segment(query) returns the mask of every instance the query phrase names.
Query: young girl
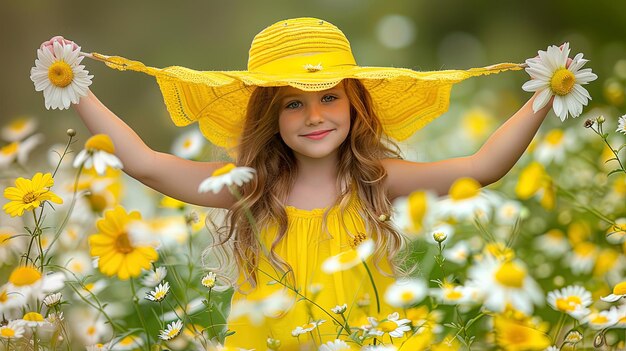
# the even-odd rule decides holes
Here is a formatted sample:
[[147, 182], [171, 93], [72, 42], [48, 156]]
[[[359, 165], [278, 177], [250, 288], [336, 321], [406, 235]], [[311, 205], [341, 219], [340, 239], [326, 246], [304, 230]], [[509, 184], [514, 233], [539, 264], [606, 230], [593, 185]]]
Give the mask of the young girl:
[[[226, 344], [243, 348], [265, 349], [268, 336], [281, 341], [283, 350], [292, 350], [309, 344], [334, 340], [339, 330], [326, 312], [338, 305], [348, 304], [346, 315], [354, 326], [370, 315], [381, 320], [394, 310], [383, 303], [377, 307], [376, 295], [363, 264], [331, 275], [320, 270], [322, 262], [371, 238], [375, 243], [374, 259], [367, 262], [380, 295], [400, 271], [394, 259], [402, 246], [402, 235], [386, 220], [391, 212], [391, 201], [419, 189], [429, 189], [443, 196], [457, 178], [472, 177], [484, 186], [496, 181], [505, 175], [522, 155], [550, 109], [551, 103], [535, 113], [532, 109], [533, 97], [487, 140], [484, 146], [474, 155], [434, 162], [420, 163], [402, 160], [392, 140], [403, 140], [446, 110], [451, 86], [466, 78], [521, 67], [507, 64], [463, 71], [417, 72], [405, 69], [356, 66], [348, 41], [340, 30], [328, 22], [312, 18], [299, 18], [278, 22], [265, 29], [254, 38], [250, 51], [247, 71], [199, 72], [180, 67], [157, 69], [117, 57], [95, 56], [114, 68], [141, 71], [155, 76], [162, 90], [168, 110], [178, 126], [198, 121], [205, 136], [234, 155], [238, 166], [249, 166], [256, 170], [255, 179], [240, 189], [242, 196], [239, 200], [225, 189], [218, 193], [197, 193], [200, 182], [226, 164], [219, 162], [194, 162], [151, 150], [129, 127], [102, 104], [91, 92], [74, 107], [89, 130], [110, 135], [126, 173], [159, 192], [188, 203], [229, 209], [229, 235], [241, 275], [232, 302], [271, 300], [281, 302], [279, 292], [287, 291], [288, 308], [279, 302], [261, 325], [245, 315], [229, 317], [228, 328], [236, 333], [226, 339]], [[291, 336], [316, 326], [315, 340], [310, 340], [313, 333]], [[253, 216], [254, 224], [246, 219], [248, 209]]]

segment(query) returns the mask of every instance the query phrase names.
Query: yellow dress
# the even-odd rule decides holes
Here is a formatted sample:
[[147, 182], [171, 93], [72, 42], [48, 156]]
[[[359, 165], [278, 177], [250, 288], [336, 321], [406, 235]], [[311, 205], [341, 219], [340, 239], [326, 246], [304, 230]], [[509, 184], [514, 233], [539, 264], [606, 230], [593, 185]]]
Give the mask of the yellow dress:
[[[236, 333], [226, 338], [225, 346], [248, 349], [265, 350], [268, 337], [281, 340], [280, 351], [317, 349], [315, 345], [335, 340], [341, 329], [331, 316], [341, 323], [343, 318], [330, 310], [336, 306], [347, 304], [345, 315], [353, 328], [367, 324], [367, 316], [384, 317], [392, 311], [383, 301], [384, 290], [393, 282], [392, 278], [380, 272], [375, 266], [371, 258], [367, 262], [378, 291], [381, 313], [377, 312], [376, 296], [366, 269], [362, 263], [349, 269], [331, 274], [324, 273], [321, 269], [322, 263], [328, 258], [353, 248], [354, 244], [364, 240], [363, 235], [369, 236], [359, 212], [359, 201], [353, 196], [343, 215], [338, 208], [331, 208], [327, 218], [328, 234], [323, 228], [322, 220], [325, 209], [304, 210], [286, 206], [288, 221], [288, 232], [275, 249], [276, 253], [290, 264], [295, 274], [295, 288], [319, 307], [273, 282], [280, 278], [265, 259], [260, 262], [256, 288], [248, 291], [234, 293], [231, 306], [234, 310], [244, 306], [250, 312], [228, 320], [228, 328]], [[269, 297], [274, 302], [281, 291], [286, 291], [291, 307], [285, 312], [267, 310], [268, 306], [262, 303]], [[306, 328], [310, 322], [326, 320], [314, 330], [295, 337], [291, 334], [298, 326]], [[277, 231], [270, 227], [262, 233], [262, 242], [270, 248]], [[384, 260], [380, 265], [383, 271], [388, 274], [390, 270], [388, 262]], [[341, 339], [348, 340], [347, 333], [343, 330]], [[352, 233], [361, 233], [361, 238], [355, 238]], [[242, 289], [247, 290], [245, 284]]]

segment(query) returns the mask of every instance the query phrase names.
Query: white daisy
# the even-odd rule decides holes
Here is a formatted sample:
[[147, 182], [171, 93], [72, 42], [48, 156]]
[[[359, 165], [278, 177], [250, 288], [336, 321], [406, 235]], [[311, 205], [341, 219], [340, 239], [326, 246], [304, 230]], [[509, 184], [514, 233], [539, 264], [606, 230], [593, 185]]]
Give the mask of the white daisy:
[[206, 143], [205, 139], [198, 129], [194, 129], [186, 132], [180, 135], [174, 142], [171, 150], [173, 154], [182, 158], [189, 159], [195, 159], [199, 157], [203, 148]]
[[452, 218], [459, 221], [468, 220], [472, 220], [477, 217], [480, 219], [485, 219], [489, 217], [492, 207], [492, 197], [488, 191], [484, 190], [478, 182], [471, 178], [460, 178], [453, 183], [448, 192], [448, 196], [440, 201], [437, 206], [438, 215], [444, 218]]
[[484, 306], [488, 309], [495, 312], [503, 312], [509, 305], [527, 315], [531, 315], [533, 311], [533, 305], [541, 305], [543, 302], [543, 295], [539, 286], [529, 274], [525, 266], [521, 261], [515, 260], [505, 260], [497, 259], [489, 255], [485, 255], [482, 260], [475, 263], [468, 271], [468, 275], [470, 279], [470, 286], [477, 288], [484, 296]]
[[37, 50], [37, 55], [38, 59], [35, 62], [35, 67], [31, 68], [31, 73], [30, 78], [34, 83], [36, 91], [43, 91], [44, 95], [46, 109], [68, 109], [71, 103], [77, 104], [82, 96], [86, 96], [93, 76], [89, 75], [84, 66], [80, 64], [83, 58], [80, 54], [80, 47], [75, 48], [71, 45], [63, 45], [54, 41], [52, 51], [48, 48], [44, 47]]
[[443, 254], [446, 260], [453, 262], [460, 265], [464, 265], [471, 254], [470, 247], [466, 241], [458, 241], [454, 246], [443, 251]]
[[142, 279], [141, 281], [144, 286], [149, 287], [153, 287], [157, 285], [166, 277], [167, 273], [167, 271], [166, 267], [159, 267], [154, 270], [149, 271]]
[[43, 300], [44, 304], [48, 307], [52, 307], [61, 303], [62, 299], [62, 295], [60, 292], [52, 294], [46, 296]]
[[23, 324], [20, 320], [11, 320], [5, 325], [0, 327], [0, 338], [9, 340], [18, 339], [23, 337], [25, 330]]
[[395, 312], [387, 316], [387, 318], [380, 321], [373, 317], [367, 317], [370, 324], [369, 328], [367, 328], [367, 334], [373, 336], [383, 336], [386, 332], [392, 337], [397, 338], [403, 337], [405, 332], [411, 331], [411, 321], [408, 319], [399, 319], [399, 314]]
[[9, 283], [0, 286], [0, 314], [17, 317], [18, 311], [26, 307], [27, 300], [25, 295], [19, 292], [15, 292], [11, 290], [13, 286]]
[[170, 287], [168, 282], [164, 282], [166, 283], [159, 284], [154, 290], [149, 292], [145, 297], [147, 299], [151, 301], [158, 302], [160, 302], [165, 298], [169, 291]]
[[402, 231], [409, 234], [419, 234], [426, 228], [431, 226], [437, 203], [437, 198], [435, 194], [427, 191], [415, 191], [407, 197], [402, 197], [395, 199], [393, 204], [394, 214], [392, 217], [394, 224]]
[[327, 343], [320, 345], [318, 351], [351, 351], [352, 349], [346, 342], [342, 340], [337, 339], [333, 341], [328, 341]]
[[108, 351], [110, 350], [110, 346], [109, 344], [105, 344], [97, 343], [95, 344], [86, 346], [86, 351]]
[[182, 320], [178, 320], [169, 324], [168, 324], [166, 329], [161, 331], [159, 335], [159, 338], [166, 341], [173, 339], [181, 333], [183, 326]]
[[522, 89], [529, 92], [539, 92], [533, 103], [533, 110], [537, 112], [547, 104], [552, 96], [554, 96], [553, 108], [555, 113], [563, 122], [569, 114], [577, 118], [582, 112], [582, 107], [586, 106], [591, 97], [583, 85], [597, 79], [597, 75], [591, 72], [591, 68], [580, 69], [588, 60], [583, 59], [583, 53], [577, 54], [572, 60], [568, 68], [566, 65], [570, 51], [569, 43], [564, 43], [561, 48], [554, 46], [548, 47], [547, 51], [538, 51], [539, 57], [526, 60], [527, 67], [526, 71], [533, 79], [523, 84]]
[[440, 223], [432, 227], [430, 231], [431, 235], [426, 235], [426, 240], [430, 243], [436, 245], [438, 244], [437, 239], [439, 239], [444, 244], [450, 240], [454, 235], [455, 229], [452, 225], [445, 223]]
[[546, 254], [548, 256], [553, 258], [562, 256], [572, 248], [564, 233], [559, 229], [554, 228], [549, 230], [544, 234], [537, 237], [534, 242], [534, 247]]
[[432, 289], [430, 291], [431, 296], [435, 296], [440, 303], [450, 305], [462, 305], [466, 304], [479, 303], [482, 298], [480, 291], [473, 287], [469, 287], [445, 283], [440, 288]]
[[580, 141], [572, 130], [564, 130], [559, 128], [555, 128], [547, 132], [535, 148], [533, 154], [536, 160], [545, 165], [549, 165], [552, 161], [558, 164], [562, 164], [566, 158], [567, 151], [571, 151], [575, 148], [580, 145]]
[[619, 132], [623, 134], [626, 134], [626, 115], [622, 115], [624, 116], [619, 117], [618, 122], [618, 126], [616, 130], [616, 132]]
[[319, 320], [315, 321], [312, 321], [301, 326], [297, 326], [291, 333], [293, 337], [298, 336], [312, 331], [325, 322], [325, 320]]
[[42, 298], [48, 293], [56, 292], [60, 290], [64, 287], [64, 283], [66, 279], [64, 273], [54, 273], [42, 274], [38, 269], [33, 266], [19, 266], [14, 268], [9, 277], [8, 284], [9, 282], [8, 288], [9, 294], [14, 293], [21, 294], [27, 298], [31, 296], [38, 298]]
[[401, 308], [405, 308], [415, 304], [423, 300], [427, 293], [427, 287], [424, 281], [417, 279], [398, 279], [386, 289], [384, 299], [390, 306]]
[[94, 269], [93, 264], [93, 258], [86, 251], [82, 250], [73, 250], [63, 254], [59, 256], [59, 260], [68, 271], [67, 273], [71, 273], [70, 272], [79, 277], [83, 277], [88, 275], [92, 273]]
[[43, 134], [35, 134], [22, 141], [15, 141], [0, 148], [0, 168], [6, 168], [14, 162], [17, 161], [18, 164], [23, 165], [28, 161], [28, 157], [33, 149], [43, 142]]
[[129, 335], [112, 341], [110, 351], [126, 351], [135, 350], [142, 347], [144, 345], [144, 341], [141, 337], [134, 335]]
[[579, 320], [585, 317], [588, 312], [587, 307], [593, 303], [591, 293], [581, 286], [574, 286], [569, 286], [565, 287], [560, 290], [555, 290], [547, 294], [547, 302], [555, 310], [566, 313], [571, 316]]
[[593, 243], [585, 241], [582, 241], [573, 246], [572, 250], [567, 253], [564, 262], [570, 266], [571, 271], [575, 274], [586, 274], [592, 271], [597, 259], [599, 252], [598, 247]]
[[586, 317], [584, 321], [591, 329], [598, 330], [604, 329], [613, 326], [617, 323], [619, 319], [617, 310], [615, 307], [611, 307], [609, 310], [601, 311], [593, 311]]
[[526, 213], [520, 202], [512, 200], [505, 200], [496, 210], [495, 218], [499, 224], [506, 225], [514, 225], [517, 220]]
[[233, 164], [229, 163], [213, 172], [212, 175], [201, 182], [198, 188], [198, 192], [203, 193], [210, 191], [216, 194], [219, 193], [224, 186], [230, 187], [234, 184], [240, 186], [250, 181], [253, 177], [255, 170], [249, 167], [237, 167]]
[[210, 272], [202, 278], [201, 283], [204, 286], [210, 289], [212, 289], [215, 285], [216, 277], [216, 273], [212, 272]]
[[365, 261], [374, 251], [374, 241], [371, 239], [366, 239], [357, 246], [356, 249], [349, 249], [334, 256], [327, 258], [322, 264], [321, 268], [325, 273], [330, 274], [349, 269]]
[[293, 297], [290, 297], [284, 290], [279, 290], [274, 293], [264, 298], [256, 300], [250, 299], [237, 301], [232, 307], [229, 318], [235, 319], [243, 316], [247, 317], [252, 325], [257, 326], [261, 325], [266, 318], [275, 318], [283, 314], [291, 308], [295, 302]]
[[612, 293], [604, 297], [601, 297], [601, 300], [607, 302], [613, 302], [617, 301], [623, 297], [626, 296], [626, 280], [615, 285], [612, 291]]
[[192, 315], [202, 310], [206, 307], [203, 302], [202, 296], [197, 298], [193, 299], [186, 305], [184, 309], [177, 307], [175, 310], [164, 313], [160, 318], [164, 321], [171, 321], [179, 318], [178, 316], [188, 315]]
[[606, 238], [608, 243], [615, 244], [622, 244], [626, 239], [626, 218], [622, 217], [615, 220], [615, 225], [611, 226], [607, 231]]
[[31, 117], [22, 116], [14, 119], [8, 124], [4, 126], [0, 132], [0, 136], [6, 141], [12, 142], [17, 141], [23, 140], [27, 136], [33, 133], [36, 129], [38, 124], [36, 119]]
[[22, 325], [32, 328], [50, 329], [54, 329], [54, 326], [38, 312], [26, 312], [20, 321]]
[[346, 312], [347, 308], [347, 304], [345, 303], [342, 305], [336, 305], [335, 307], [331, 308], [331, 311], [336, 314], [341, 314], [345, 312]]
[[104, 175], [107, 168], [122, 169], [123, 166], [120, 160], [114, 155], [115, 149], [113, 144], [109, 136], [105, 134], [96, 134], [88, 139], [85, 143], [84, 149], [79, 152], [74, 160], [73, 165], [75, 168], [82, 166], [86, 169], [90, 169], [93, 167], [99, 175]]

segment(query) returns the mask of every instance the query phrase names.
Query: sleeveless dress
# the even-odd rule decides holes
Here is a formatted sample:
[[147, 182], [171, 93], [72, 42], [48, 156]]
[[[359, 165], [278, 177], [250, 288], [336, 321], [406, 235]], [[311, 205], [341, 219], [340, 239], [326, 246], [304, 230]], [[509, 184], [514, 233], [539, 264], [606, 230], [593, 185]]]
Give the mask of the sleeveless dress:
[[[366, 261], [378, 291], [381, 312], [377, 312], [376, 295], [366, 269], [362, 263], [346, 270], [330, 274], [322, 272], [321, 265], [326, 259], [351, 249], [366, 237], [370, 236], [359, 213], [359, 200], [352, 194], [349, 204], [343, 214], [336, 206], [330, 209], [327, 218], [325, 231], [322, 223], [325, 209], [304, 210], [287, 206], [288, 228], [287, 233], [275, 249], [276, 253], [291, 265], [295, 276], [295, 288], [314, 303], [305, 300], [280, 284], [274, 283], [281, 278], [266, 260], [260, 260], [256, 289], [243, 285], [241, 289], [233, 294], [231, 307], [233, 311], [239, 307], [250, 312], [233, 318], [232, 313], [228, 320], [228, 328], [236, 333], [226, 338], [225, 346], [247, 349], [265, 350], [268, 337], [280, 340], [281, 344], [280, 350], [316, 350], [315, 345], [335, 340], [341, 329], [331, 316], [343, 323], [342, 316], [334, 313], [330, 310], [338, 305], [348, 304], [344, 314], [353, 328], [368, 324], [367, 316], [385, 317], [392, 312], [390, 307], [384, 304], [383, 297], [386, 288], [395, 280], [387, 275], [392, 271], [387, 260], [381, 260], [380, 267], [385, 274], [376, 268], [371, 257]], [[261, 240], [269, 249], [277, 232], [276, 227], [270, 227], [261, 233]], [[312, 322], [323, 320], [312, 332], [306, 332], [296, 337], [291, 334], [297, 327], [310, 328]], [[344, 330], [341, 339], [348, 340], [347, 334]], [[287, 300], [289, 308], [282, 305]]]

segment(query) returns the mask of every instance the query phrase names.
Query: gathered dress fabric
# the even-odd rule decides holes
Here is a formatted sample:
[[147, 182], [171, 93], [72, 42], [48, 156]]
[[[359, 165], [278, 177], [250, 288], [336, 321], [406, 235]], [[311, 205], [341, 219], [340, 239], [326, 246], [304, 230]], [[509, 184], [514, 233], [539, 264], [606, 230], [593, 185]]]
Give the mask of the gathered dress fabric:
[[[287, 233], [275, 248], [275, 253], [291, 265], [295, 278], [289, 282], [283, 279], [284, 283], [297, 290], [299, 294], [279, 283], [282, 275], [273, 268], [265, 257], [260, 260], [257, 272], [257, 285], [253, 289], [247, 282], [233, 295], [231, 308], [245, 307], [249, 312], [228, 319], [228, 328], [236, 333], [226, 338], [225, 346], [246, 349], [266, 350], [267, 338], [280, 339], [280, 350], [315, 350], [323, 343], [335, 340], [340, 332], [342, 340], [349, 340], [348, 333], [340, 328], [337, 322], [345, 323], [342, 316], [331, 311], [335, 306], [347, 304], [346, 317], [353, 332], [359, 327], [368, 324], [367, 317], [385, 318], [392, 310], [384, 304], [383, 295], [386, 289], [393, 281], [390, 266], [386, 259], [382, 259], [377, 268], [371, 257], [365, 262], [372, 275], [371, 280], [364, 264], [360, 263], [349, 269], [329, 274], [322, 271], [321, 266], [326, 259], [352, 249], [366, 238], [370, 238], [359, 210], [360, 204], [353, 194], [346, 209], [342, 211], [337, 207], [329, 209], [325, 225], [323, 219], [326, 209], [303, 210], [288, 206], [286, 210], [288, 221]], [[261, 242], [269, 249], [277, 234], [277, 226], [270, 226], [261, 232]], [[311, 323], [325, 320], [311, 331], [297, 336], [291, 334], [297, 327], [310, 328]], [[372, 285], [372, 278], [377, 287], [380, 306], [379, 314], [376, 295]]]

